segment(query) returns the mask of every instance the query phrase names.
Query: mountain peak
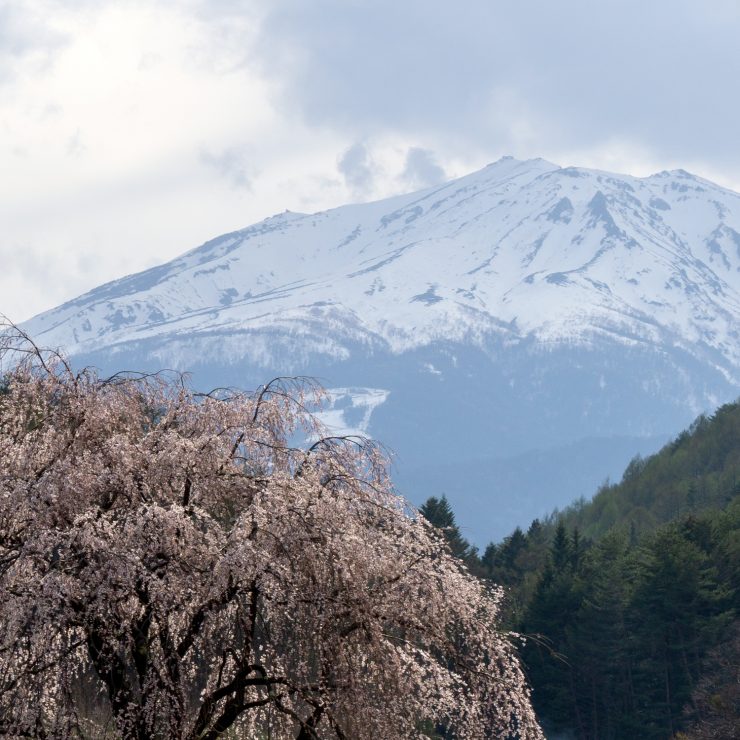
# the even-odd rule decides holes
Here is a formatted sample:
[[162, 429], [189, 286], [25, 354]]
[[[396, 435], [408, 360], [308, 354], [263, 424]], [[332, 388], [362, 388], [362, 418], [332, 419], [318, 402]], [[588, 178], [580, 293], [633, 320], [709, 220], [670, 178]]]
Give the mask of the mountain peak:
[[160, 337], [163, 342], [204, 333], [262, 331], [274, 324], [288, 327], [300, 337], [310, 314], [314, 325], [328, 322], [342, 339], [326, 344], [328, 353], [342, 356], [347, 337], [404, 351], [441, 339], [486, 343], [486, 337], [590, 343], [597, 334], [625, 342], [666, 342], [713, 356], [713, 362], [737, 378], [740, 365], [740, 198], [692, 186], [683, 170], [642, 179], [599, 171], [558, 166], [541, 159], [521, 161], [507, 156], [479, 171], [436, 187], [385, 200], [312, 214], [280, 213], [242, 230], [220, 236], [164, 265], [109, 284], [34, 319], [25, 326], [43, 343], [79, 352]]
[[398, 479], [402, 491], [416, 501], [445, 491], [479, 538], [495, 536], [592, 490], [605, 474], [618, 474], [630, 458], [689, 422], [698, 413], [737, 396], [740, 379], [740, 196], [677, 172], [641, 178], [510, 157], [451, 182], [393, 198], [311, 214], [283, 213], [214, 239], [159, 267], [109, 283], [27, 322], [23, 327], [41, 346], [65, 349], [75, 365], [93, 364], [107, 373], [130, 367], [145, 371], [169, 367], [191, 372], [199, 388], [230, 385], [253, 387], [276, 375], [309, 375], [327, 380], [332, 392], [323, 420], [338, 433], [373, 434], [398, 451], [403, 467]]

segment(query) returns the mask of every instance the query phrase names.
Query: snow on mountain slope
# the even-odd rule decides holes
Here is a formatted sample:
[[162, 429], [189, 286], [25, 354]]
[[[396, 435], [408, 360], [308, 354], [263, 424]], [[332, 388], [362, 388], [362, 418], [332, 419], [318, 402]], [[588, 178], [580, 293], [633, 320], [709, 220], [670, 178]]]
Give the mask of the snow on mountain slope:
[[[310, 342], [311, 351], [341, 359], [348, 357], [348, 343], [368, 344], [400, 353], [441, 339], [479, 344], [492, 334], [513, 342], [529, 336], [540, 342], [589, 342], [605, 336], [630, 344], [647, 343], [681, 347], [719, 368], [730, 380], [740, 377], [740, 196], [680, 170], [639, 178], [574, 168], [561, 168], [542, 160], [521, 162], [507, 157], [478, 172], [432, 189], [369, 204], [347, 206], [312, 215], [286, 213], [213, 240], [163, 266], [110, 283], [31, 320], [25, 326], [42, 345], [64, 346], [72, 355], [151, 338], [173, 342], [170, 358], [183, 367], [203, 349], [192, 338], [280, 329]], [[222, 355], [270, 365], [270, 342], [220, 341]]]
[[372, 413], [379, 405], [385, 402], [388, 396], [388, 391], [382, 389], [366, 388], [333, 388], [327, 390], [328, 400], [325, 409], [317, 413], [318, 417], [332, 435], [348, 436], [368, 436]]
[[323, 419], [335, 430], [369, 433], [397, 451], [396, 479], [402, 492], [418, 503], [429, 495], [448, 494], [468, 537], [480, 544], [593, 490], [608, 475], [617, 477], [634, 453], [648, 453], [703, 412], [740, 394], [740, 196], [680, 170], [641, 178], [506, 158], [475, 173], [438, 187], [374, 203], [351, 205], [312, 215], [286, 213], [215, 239], [162, 266], [106, 284], [23, 325], [42, 347], [62, 347], [76, 364], [95, 364], [105, 372], [170, 368], [192, 371], [198, 387], [237, 385], [249, 388], [282, 373], [314, 375], [334, 391]]

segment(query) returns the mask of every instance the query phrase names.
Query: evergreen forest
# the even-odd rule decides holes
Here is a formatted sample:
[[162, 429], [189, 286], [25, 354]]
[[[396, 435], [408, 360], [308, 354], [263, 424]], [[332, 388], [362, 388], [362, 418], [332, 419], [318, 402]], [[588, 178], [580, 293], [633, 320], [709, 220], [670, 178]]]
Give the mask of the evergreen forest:
[[533, 689], [533, 703], [549, 739], [608, 740], [643, 738], [647, 740], [730, 740], [740, 737], [740, 429], [740, 403], [724, 405], [712, 417], [702, 416], [657, 454], [630, 462], [620, 483], [603, 485], [591, 501], [580, 500], [567, 509], [531, 523], [526, 531], [518, 528], [501, 542], [490, 544], [481, 554], [464, 539], [446, 497], [428, 499], [421, 512], [443, 531], [454, 554], [465, 560], [475, 574], [508, 587], [504, 609], [506, 626], [525, 636], [521, 654]]

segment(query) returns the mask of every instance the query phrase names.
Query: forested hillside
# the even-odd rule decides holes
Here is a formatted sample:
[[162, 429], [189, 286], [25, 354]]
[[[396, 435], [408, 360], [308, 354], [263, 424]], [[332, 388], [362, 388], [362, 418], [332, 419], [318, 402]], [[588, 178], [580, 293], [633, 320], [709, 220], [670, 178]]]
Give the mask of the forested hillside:
[[721, 407], [712, 417], [703, 417], [651, 458], [633, 460], [620, 483], [602, 487], [591, 502], [582, 501], [523, 530], [517, 529], [501, 543], [489, 545], [481, 557], [463, 538], [445, 499], [430, 499], [421, 510], [446, 531], [452, 548], [477, 574], [509, 586], [507, 613], [510, 626], [529, 636], [523, 655], [534, 690], [534, 704], [550, 738], [562, 736], [588, 740], [740, 737], [740, 692], [738, 678], [740, 639], [740, 403]]
[[653, 530], [658, 525], [682, 516], [709, 509], [724, 508], [740, 491], [740, 403], [723, 405], [712, 417], [701, 416], [685, 431], [658, 453], [646, 459], [634, 458], [627, 468], [620, 483], [603, 486], [590, 502], [581, 501], [565, 510], [558, 519], [564, 521], [569, 528], [578, 527], [586, 537], [599, 537], [615, 526], [626, 525], [638, 535]]

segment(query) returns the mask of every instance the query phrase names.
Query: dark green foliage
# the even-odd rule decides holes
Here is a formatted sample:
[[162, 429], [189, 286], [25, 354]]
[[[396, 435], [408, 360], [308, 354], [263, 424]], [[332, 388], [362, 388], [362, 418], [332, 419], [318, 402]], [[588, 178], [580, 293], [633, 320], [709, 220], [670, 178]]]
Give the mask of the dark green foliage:
[[[654, 457], [633, 459], [619, 484], [602, 486], [591, 502], [582, 501], [560, 514], [533, 523], [525, 533], [519, 528], [501, 543], [488, 545], [480, 563], [486, 576], [509, 587], [508, 624], [531, 637], [522, 651], [534, 692], [534, 704], [548, 733], [589, 740], [733, 737], [725, 732], [738, 717], [737, 664], [732, 671], [721, 646], [728, 645], [737, 653], [740, 605], [740, 404], [723, 406], [711, 418], [702, 417]], [[719, 726], [725, 733], [711, 735]]]
[[740, 535], [740, 505], [721, 513], [714, 512], [664, 525], [632, 547], [628, 535], [615, 529], [583, 551], [577, 562], [572, 559], [573, 543], [559, 526], [532, 596], [527, 602], [519, 629], [537, 638], [530, 640], [523, 654], [533, 686], [535, 707], [550, 731], [574, 731], [577, 737], [592, 740], [618, 738], [669, 738], [685, 724], [692, 694], [701, 678], [706, 654], [721, 643], [738, 616], [737, 563]]
[[[730, 601], [727, 585], [719, 581], [713, 557], [714, 543], [706, 542], [706, 550], [692, 539], [692, 526], [677, 524], [663, 527], [650, 537], [637, 554], [637, 578], [630, 601], [628, 617], [634, 644], [634, 677], [639, 700], [636, 711], [642, 720], [643, 737], [665, 738], [667, 729], [672, 735], [680, 726], [682, 710], [689, 700], [700, 673], [701, 660], [710, 648], [718, 644], [733, 616], [729, 609]], [[709, 519], [699, 524], [712, 526]]]
[[554, 541], [550, 549], [548, 560], [539, 578], [534, 592], [525, 609], [521, 627], [523, 632], [533, 637], [522, 653], [536, 691], [533, 698], [536, 710], [541, 714], [545, 707], [551, 729], [561, 730], [572, 726], [570, 721], [574, 706], [571, 676], [572, 672], [568, 659], [561, 649], [569, 644], [569, 637], [574, 625], [574, 619], [582, 601], [581, 584], [570, 567], [568, 559], [569, 551], [567, 539], [563, 531], [563, 536]]

